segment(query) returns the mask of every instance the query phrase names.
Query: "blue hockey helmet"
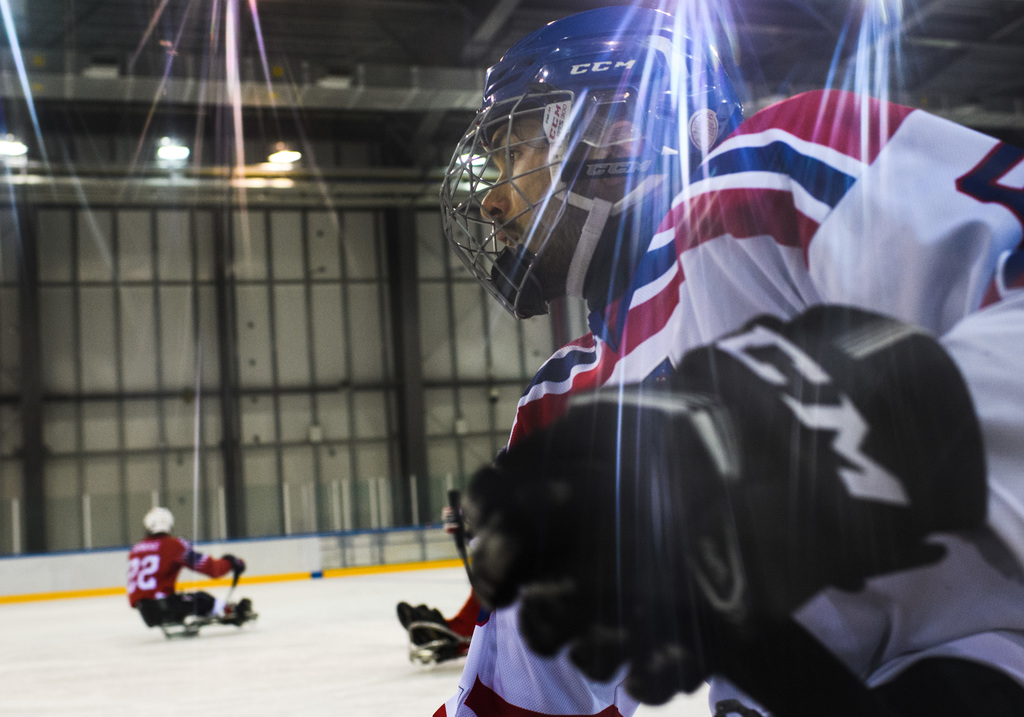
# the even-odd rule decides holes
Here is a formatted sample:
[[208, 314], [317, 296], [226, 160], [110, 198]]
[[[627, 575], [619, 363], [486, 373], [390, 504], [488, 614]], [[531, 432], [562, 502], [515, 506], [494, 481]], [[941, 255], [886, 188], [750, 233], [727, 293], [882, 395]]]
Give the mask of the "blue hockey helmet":
[[[709, 42], [692, 40], [672, 15], [656, 10], [619, 5], [587, 11], [550, 23], [519, 41], [487, 72], [481, 108], [453, 155], [440, 192], [445, 233], [463, 262], [504, 306], [520, 318], [545, 312], [550, 293], [533, 270], [537, 241], [510, 242], [507, 227], [527, 214], [538, 216], [552, 205], [575, 207], [586, 215], [575, 224], [586, 224], [601, 182], [619, 181], [625, 195], [642, 191], [645, 176], [673, 171], [688, 175], [711, 149], [742, 121], [742, 105], [716, 52]], [[531, 166], [530, 173], [542, 170], [550, 174], [550, 189], [544, 197], [528, 196], [521, 187], [523, 177], [512, 172], [515, 144], [535, 146], [544, 143], [548, 155], [543, 167]], [[509, 183], [527, 205], [518, 214], [495, 217], [484, 210], [484, 200], [493, 189]], [[615, 162], [594, 161], [594, 149], [614, 143], [629, 143], [632, 154]], [[557, 219], [546, 221], [544, 230], [550, 236]], [[531, 130], [525, 134], [514, 129], [529, 123]], [[629, 126], [628, 135], [609, 128]]]

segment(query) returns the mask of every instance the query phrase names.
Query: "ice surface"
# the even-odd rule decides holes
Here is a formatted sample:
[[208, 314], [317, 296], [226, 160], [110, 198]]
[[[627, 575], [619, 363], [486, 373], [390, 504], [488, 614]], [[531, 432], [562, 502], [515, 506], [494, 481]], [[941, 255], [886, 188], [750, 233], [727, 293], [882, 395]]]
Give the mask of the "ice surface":
[[[239, 585], [233, 598], [250, 597], [260, 617], [256, 623], [244, 627], [208, 626], [198, 638], [167, 640], [159, 630], [147, 629], [122, 596], [0, 605], [0, 714], [13, 717], [75, 716], [255, 716], [429, 717], [455, 690], [464, 659], [427, 667], [408, 662], [405, 634], [393, 613], [397, 601], [426, 602], [451, 615], [467, 596], [467, 580], [461, 569], [450, 568], [315, 580]], [[682, 696], [660, 708], [640, 708], [640, 717], [708, 717], [705, 695]], [[224, 596], [226, 588], [214, 588], [210, 592]]]

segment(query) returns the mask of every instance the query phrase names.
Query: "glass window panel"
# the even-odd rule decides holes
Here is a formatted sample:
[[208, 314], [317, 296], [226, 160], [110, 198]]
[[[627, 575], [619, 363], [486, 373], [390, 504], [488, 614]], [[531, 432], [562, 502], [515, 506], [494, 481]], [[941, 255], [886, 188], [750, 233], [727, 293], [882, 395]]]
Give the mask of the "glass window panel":
[[199, 341], [201, 348], [202, 376], [202, 385], [207, 392], [219, 385], [220, 379], [218, 323], [216, 312], [216, 296], [214, 287], [198, 286], [199, 303]]
[[[145, 497], [146, 510], [153, 505], [153, 499], [156, 498], [156, 504], [160, 504], [164, 498], [159, 495], [160, 483], [160, 459], [155, 456], [125, 456], [125, 483], [129, 495], [137, 495]], [[142, 512], [138, 517], [138, 522], [141, 527]]]
[[193, 292], [189, 286], [161, 286], [159, 290], [162, 374], [163, 388], [171, 390], [182, 390], [194, 387], [196, 381], [194, 320], [193, 313]]
[[479, 287], [475, 283], [471, 285], [465, 284], [454, 284], [453, 289], [454, 312], [456, 324], [457, 360], [458, 376], [463, 379], [474, 378], [478, 379], [487, 377], [487, 357], [482, 307]]
[[329, 383], [339, 383], [347, 378], [347, 361], [343, 330], [343, 320], [340, 285], [313, 285], [312, 290], [312, 302], [313, 344], [315, 371], [315, 381], [322, 384]]
[[419, 289], [420, 305], [420, 329], [422, 369], [424, 378], [428, 380], [451, 380], [453, 371], [452, 349], [449, 331], [449, 318], [446, 288], [439, 284], [421, 284]]
[[241, 423], [241, 438], [243, 443], [249, 445], [257, 445], [269, 443], [273, 443], [277, 440], [275, 427], [274, 406], [273, 400], [269, 397], [263, 396], [247, 396], [240, 401]]
[[337, 393], [317, 393], [316, 398], [318, 419], [325, 441], [349, 440], [351, 436], [349, 413], [349, 391], [339, 392]]
[[490, 399], [489, 389], [477, 387], [465, 387], [460, 390], [460, 402], [461, 416], [470, 432], [474, 433], [481, 432], [492, 432], [492, 415], [493, 403]]
[[16, 283], [18, 279], [20, 246], [22, 242], [20, 227], [17, 221], [17, 215], [11, 210], [0, 210], [0, 282], [7, 283]]
[[491, 463], [493, 461], [497, 448], [494, 444], [494, 439], [487, 437], [468, 437], [462, 440], [463, 456], [466, 470], [471, 474], [483, 465]]
[[[185, 388], [180, 398], [166, 399], [160, 403], [165, 434], [166, 445], [177, 448], [192, 448], [195, 444], [195, 414], [196, 406], [191, 393]], [[200, 418], [205, 421], [205, 416]]]
[[[195, 487], [195, 476], [193, 456], [189, 450], [178, 450], [165, 455], [164, 460], [164, 468], [167, 478], [167, 490], [166, 505], [175, 516], [175, 533], [190, 540], [195, 540], [197, 536], [194, 527], [193, 515], [197, 507], [202, 512], [205, 506], [197, 505], [197, 497]], [[202, 524], [202, 516], [199, 523]]]
[[211, 281], [215, 275], [215, 238], [214, 215], [212, 211], [196, 210], [194, 216], [197, 279], [201, 281]]
[[[539, 321], [535, 319], [521, 322], [527, 374], [532, 376], [540, 367], [554, 352], [558, 348], [554, 344], [553, 333], [550, 320], [545, 319]], [[582, 333], [576, 334], [572, 338], [585, 335], [586, 329]]]
[[378, 381], [390, 375], [389, 366], [385, 364], [385, 347], [382, 342], [388, 328], [381, 326], [386, 310], [380, 305], [377, 285], [352, 285], [349, 292], [350, 301], [349, 312], [350, 346], [352, 354], [352, 380], [357, 381]]
[[47, 479], [45, 483], [45, 500], [47, 544], [51, 551], [80, 549], [82, 545], [82, 503], [77, 461], [56, 459], [47, 461], [44, 469]]
[[73, 292], [66, 288], [41, 288], [40, 293], [40, 314], [41, 348], [42, 355], [45, 359], [42, 366], [44, 387], [49, 391], [65, 393], [76, 391], [79, 362], [75, 351], [74, 313], [71, 309]]
[[22, 450], [22, 428], [21, 413], [19, 407], [8, 405], [0, 405], [0, 453], [6, 461]]
[[277, 480], [277, 465], [275, 451], [263, 449], [248, 449], [243, 452], [243, 463], [245, 490], [246, 534], [252, 536], [280, 534], [281, 518], [281, 496]]
[[78, 447], [78, 428], [79, 424], [76, 405], [71, 403], [64, 403], [46, 402], [43, 413], [43, 441], [48, 453], [55, 455], [70, 453], [76, 451]]
[[208, 398], [202, 400], [202, 406], [201, 425], [204, 446], [218, 448], [222, 440], [223, 430], [221, 412], [221, 406], [219, 398]]
[[347, 277], [351, 279], [375, 279], [381, 274], [377, 265], [377, 244], [376, 215], [372, 212], [348, 211], [343, 214], [342, 237], [342, 247], [345, 255]]
[[85, 451], [107, 451], [119, 449], [119, 431], [120, 425], [117, 403], [112, 401], [85, 402], [82, 407], [82, 428]]
[[160, 482], [160, 468], [161, 460], [155, 456], [126, 456], [122, 459], [125, 464], [125, 475], [128, 537], [130, 541], [142, 539], [144, 532], [142, 520], [147, 511], [155, 504], [159, 505], [165, 503], [165, 498], [159, 494]]
[[80, 326], [82, 391], [114, 391], [117, 387], [116, 339], [114, 327], [114, 292], [112, 287], [81, 287], [80, 292]]
[[270, 214], [272, 263], [272, 272], [275, 279], [279, 280], [304, 279], [304, 255], [302, 227], [302, 215], [299, 211], [272, 210]]
[[387, 444], [382, 443], [359, 444], [356, 452], [357, 476], [354, 487], [357, 497], [357, 512], [359, 527], [380, 527], [390, 524], [391, 509], [390, 504], [390, 496], [387, 485], [391, 472]]
[[420, 278], [432, 278], [441, 279], [445, 277], [445, 269], [447, 261], [447, 254], [451, 253], [448, 243], [443, 235], [440, 217], [436, 211], [427, 212], [422, 211], [416, 213], [416, 225], [418, 256], [418, 270]]
[[455, 430], [456, 408], [454, 391], [447, 388], [442, 389], [428, 389], [424, 391], [424, 396], [426, 432], [428, 436], [436, 435], [451, 436]]
[[439, 481], [444, 491], [448, 490], [449, 483], [453, 487], [458, 487], [457, 482], [460, 472], [458, 459], [457, 444], [454, 439], [436, 437], [429, 440], [427, 444], [427, 455], [428, 469], [433, 486], [435, 481]]
[[275, 336], [277, 365], [277, 377], [280, 385], [304, 385], [309, 383], [309, 355], [306, 296], [304, 287], [300, 285], [275, 286]]
[[91, 456], [83, 459], [84, 479], [84, 492], [91, 496], [119, 494], [121, 490], [118, 458]]
[[78, 278], [83, 281], [110, 281], [113, 276], [112, 243], [113, 225], [112, 212], [105, 210], [93, 210], [88, 208], [78, 212], [77, 216], [78, 236]]
[[247, 209], [234, 212], [232, 216], [232, 233], [234, 268], [234, 275], [238, 280], [255, 279], [262, 279], [267, 276], [264, 213], [260, 211], [251, 211]]
[[159, 414], [160, 406], [158, 402], [147, 400], [127, 400], [122, 405], [124, 428], [124, 447], [129, 450], [160, 448], [161, 444]]
[[340, 278], [340, 266], [339, 243], [340, 227], [337, 215], [333, 212], [309, 211], [307, 215], [307, 235], [309, 258], [309, 275], [313, 280], [334, 279]]
[[162, 281], [189, 280], [192, 276], [192, 226], [189, 212], [182, 210], [162, 210], [157, 212], [157, 228], [159, 267], [159, 276]]
[[20, 330], [21, 325], [19, 312], [20, 304], [17, 288], [0, 288], [0, 391], [11, 392], [17, 390], [21, 383], [21, 360], [20, 353], [21, 349]]
[[73, 230], [71, 220], [72, 216], [70, 210], [40, 209], [37, 215], [36, 237], [38, 250], [39, 276], [41, 282], [69, 282], [72, 277], [71, 261], [74, 256], [72, 249]]
[[388, 432], [388, 418], [386, 410], [386, 395], [381, 392], [370, 392], [360, 391], [354, 393], [353, 397], [355, 414], [356, 436], [360, 438], [381, 438], [386, 436]]
[[351, 500], [351, 453], [347, 447], [322, 445], [318, 449], [320, 468], [322, 507], [321, 514], [325, 516], [323, 527], [334, 530], [352, 529], [353, 521]]
[[118, 266], [120, 281], [150, 281], [153, 277], [151, 215], [150, 211], [122, 210], [117, 213], [118, 241]]
[[313, 464], [313, 451], [310, 446], [286, 448], [282, 453], [282, 463], [283, 481], [287, 487], [289, 500], [288, 511], [290, 533], [308, 533], [317, 531], [317, 504], [316, 486], [313, 480], [314, 473]]
[[[7, 499], [21, 499], [23, 496], [22, 486], [23, 470], [23, 463], [19, 460], [12, 460], [8, 459], [0, 463], [0, 498]], [[5, 521], [10, 517], [10, 512], [4, 518]]]
[[282, 442], [305, 442], [309, 440], [309, 430], [311, 423], [311, 410], [310, 397], [306, 395], [282, 395], [278, 400]]
[[123, 287], [118, 294], [121, 312], [121, 331], [122, 385], [125, 390], [151, 390], [157, 387], [157, 360], [153, 292], [152, 287]]
[[239, 382], [244, 386], [270, 386], [272, 382], [270, 355], [270, 334], [268, 320], [267, 287], [263, 285], [255, 286], [237, 286], [237, 292]]
[[[532, 322], [518, 322], [494, 301], [488, 303], [489, 310], [488, 321], [490, 328], [490, 348], [491, 374], [498, 378], [519, 378], [522, 374], [522, 366], [521, 337], [518, 324]], [[540, 322], [547, 324], [547, 319]], [[537, 368], [541, 365], [538, 361]]]
[[517, 386], [502, 386], [497, 388], [498, 401], [495, 405], [496, 429], [501, 439], [502, 446], [507, 442], [515, 416], [519, 399], [526, 387], [525, 383], [521, 388]]

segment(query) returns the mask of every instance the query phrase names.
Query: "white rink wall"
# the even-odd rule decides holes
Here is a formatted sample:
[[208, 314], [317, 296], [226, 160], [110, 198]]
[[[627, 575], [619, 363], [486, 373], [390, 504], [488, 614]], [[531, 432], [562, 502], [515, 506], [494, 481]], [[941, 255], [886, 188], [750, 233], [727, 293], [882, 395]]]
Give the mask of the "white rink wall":
[[[241, 582], [262, 582], [333, 576], [372, 566], [416, 564], [455, 560], [457, 556], [452, 539], [435, 526], [413, 528], [310, 535], [197, 543], [196, 548], [215, 557], [230, 552], [246, 560], [247, 570]], [[128, 548], [119, 548], [0, 558], [0, 603], [28, 600], [112, 594], [124, 589]], [[182, 581], [210, 582], [204, 576], [191, 574], [186, 569], [181, 576]]]

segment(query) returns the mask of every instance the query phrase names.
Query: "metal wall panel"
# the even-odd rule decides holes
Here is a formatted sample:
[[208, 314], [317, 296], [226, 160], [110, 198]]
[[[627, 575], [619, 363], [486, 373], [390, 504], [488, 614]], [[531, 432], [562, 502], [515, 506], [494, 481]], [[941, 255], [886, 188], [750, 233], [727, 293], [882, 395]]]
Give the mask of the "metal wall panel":
[[75, 213], [77, 227], [75, 252], [76, 266], [75, 277], [80, 282], [109, 282], [113, 279], [114, 265], [112, 254], [113, 222], [111, 211], [105, 210], [94, 210], [86, 208]]
[[111, 286], [83, 286], [78, 289], [77, 308], [79, 346], [78, 357], [80, 389], [87, 392], [112, 392], [118, 389], [117, 333], [115, 329], [114, 292]]
[[[33, 208], [39, 251], [39, 292], [44, 404], [42, 415], [47, 550], [123, 545], [139, 537], [141, 516], [155, 501], [169, 506], [177, 518], [176, 532], [198, 540], [226, 537], [235, 494], [245, 536], [386, 527], [409, 507], [394, 505], [395, 495], [426, 480], [430, 506], [412, 512], [420, 522], [436, 521], [448, 487], [464, 487], [468, 475], [505, 443], [518, 396], [542, 358], [532, 362], [532, 352], [551, 353], [551, 326], [547, 318], [519, 324], [499, 310], [447, 249], [434, 212], [418, 212], [414, 249], [419, 253], [420, 349], [423, 361], [426, 443], [429, 476], [399, 476], [398, 390], [386, 243], [381, 212], [251, 206], [245, 209], [90, 206]], [[0, 272], [0, 320], [18, 314], [16, 274]], [[21, 484], [4, 477], [0, 511], [17, 511]], [[1, 475], [9, 476], [16, 432], [6, 431], [0, 441]], [[17, 364], [18, 349], [0, 341], [0, 378]], [[19, 421], [16, 403], [0, 404], [0, 421]], [[0, 551], [15, 551], [15, 531], [6, 536], [0, 521]], [[224, 274], [217, 276], [218, 246], [225, 245]], [[219, 349], [234, 344], [237, 350], [222, 364]], [[233, 444], [239, 455], [236, 469], [224, 454]], [[221, 421], [223, 411], [237, 412], [238, 425]], [[196, 365], [203, 371], [196, 403]], [[194, 446], [198, 419], [202, 445]]]
[[450, 293], [449, 288], [444, 283], [438, 282], [429, 283], [421, 281], [419, 293], [420, 305], [421, 351], [424, 381], [442, 381], [451, 380], [454, 367], [452, 335], [450, 323], [449, 299]]
[[310, 382], [309, 358], [310, 352], [308, 327], [309, 323], [309, 309], [306, 288], [301, 285], [288, 284], [276, 286], [274, 292], [274, 311], [275, 317], [274, 344], [276, 363], [276, 379], [279, 386], [304, 386]]
[[[118, 308], [120, 316], [120, 344], [121, 388], [126, 391], [144, 391], [151, 390], [158, 385], [158, 369], [160, 362], [156, 332], [157, 321], [154, 291], [151, 284], [122, 286], [118, 293]], [[164, 296], [161, 301], [161, 308], [170, 311], [182, 321], [189, 321], [188, 300], [175, 302]], [[182, 364], [180, 357], [176, 355], [172, 366]], [[180, 343], [170, 343], [171, 346], [180, 346]], [[179, 293], [188, 292], [182, 288]], [[167, 366], [163, 369], [167, 376]]]
[[122, 282], [152, 282], [154, 267], [152, 225], [152, 214], [148, 211], [121, 210], [117, 212], [116, 223], [118, 240], [117, 271]]
[[21, 349], [21, 327], [20, 312], [21, 308], [18, 288], [0, 284], [0, 395], [8, 395], [16, 392], [20, 386], [21, 363], [20, 355]]
[[44, 390], [58, 393], [72, 393], [77, 390], [78, 356], [78, 348], [75, 315], [73, 310], [76, 305], [74, 293], [69, 287], [52, 287], [42, 284], [40, 290], [40, 309], [41, 351], [44, 361], [42, 369]]
[[47, 208], [38, 210], [36, 217], [36, 242], [38, 247], [39, 279], [40, 283], [59, 282], [70, 282], [72, 277], [72, 252], [75, 234], [72, 228], [72, 210]]

